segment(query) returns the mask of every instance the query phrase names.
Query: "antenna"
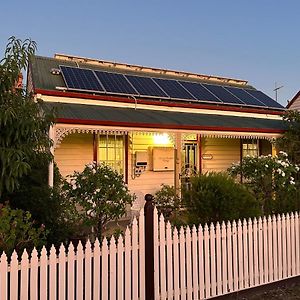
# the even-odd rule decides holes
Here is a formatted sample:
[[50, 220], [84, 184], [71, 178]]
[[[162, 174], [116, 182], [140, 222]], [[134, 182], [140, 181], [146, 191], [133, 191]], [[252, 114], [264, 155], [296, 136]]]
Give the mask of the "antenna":
[[275, 82], [275, 89], [272, 91], [275, 91], [275, 99], [277, 103], [278, 101], [278, 90], [284, 87], [283, 85], [281, 86], [277, 86], [277, 82]]

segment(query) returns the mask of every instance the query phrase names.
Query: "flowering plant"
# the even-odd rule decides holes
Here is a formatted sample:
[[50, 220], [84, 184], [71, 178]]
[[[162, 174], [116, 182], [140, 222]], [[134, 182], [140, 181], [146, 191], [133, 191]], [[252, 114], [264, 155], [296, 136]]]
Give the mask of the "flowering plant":
[[[287, 153], [280, 151], [278, 156], [272, 156], [270, 155], [266, 156], [252, 157], [248, 156], [243, 159], [241, 163], [233, 164], [228, 170], [230, 175], [234, 177], [240, 176], [242, 180], [253, 192], [255, 196], [259, 201], [261, 205], [262, 213], [269, 214], [267, 213], [281, 212], [282, 210], [297, 209], [298, 205], [295, 201], [297, 197], [297, 183], [295, 179], [298, 171], [299, 171], [299, 166], [290, 162]], [[297, 207], [293, 207], [292, 202], [297, 206]]]
[[154, 198], [154, 203], [156, 206], [159, 212], [163, 214], [165, 218], [170, 218], [173, 212], [174, 213], [179, 210], [180, 206], [180, 198], [176, 192], [176, 189], [172, 186], [161, 184], [161, 189], [156, 192]]
[[68, 198], [76, 203], [80, 208], [80, 215], [83, 221], [87, 225], [92, 226], [96, 236], [101, 239], [103, 227], [111, 220], [117, 219], [125, 213], [127, 205], [132, 203], [135, 197], [129, 193], [128, 187], [123, 180], [123, 176], [109, 166], [104, 164], [98, 164], [94, 161], [93, 163], [87, 164], [82, 172], [74, 172], [74, 175], [69, 176], [70, 181], [65, 183], [65, 188]]

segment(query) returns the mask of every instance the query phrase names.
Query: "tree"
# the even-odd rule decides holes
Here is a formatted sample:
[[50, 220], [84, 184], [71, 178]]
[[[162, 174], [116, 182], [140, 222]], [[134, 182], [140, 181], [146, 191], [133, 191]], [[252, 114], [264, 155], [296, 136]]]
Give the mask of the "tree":
[[286, 125], [287, 129], [283, 135], [282, 137], [277, 140], [277, 145], [279, 148], [287, 153], [292, 163], [300, 164], [300, 112], [295, 110], [290, 110], [292, 111], [287, 111], [283, 117], [284, 120]]
[[109, 221], [118, 219], [125, 214], [127, 205], [132, 204], [135, 197], [130, 194], [128, 188], [123, 180], [123, 176], [109, 166], [104, 164], [98, 164], [95, 162], [88, 164], [82, 172], [74, 172], [74, 174], [69, 177], [70, 181], [65, 183], [65, 188], [64, 188], [66, 197], [75, 203], [80, 207], [80, 213], [83, 223], [93, 228], [96, 236], [100, 239], [102, 238], [102, 232], [104, 227]]
[[34, 100], [33, 95], [22, 89], [18, 89], [15, 87], [19, 74], [28, 67], [28, 61], [30, 57], [36, 51], [36, 43], [29, 39], [22, 41], [11, 36], [7, 45], [3, 58], [0, 62], [0, 130], [1, 134], [0, 145], [0, 198], [5, 193], [14, 191], [18, 186], [21, 178], [31, 170], [31, 161], [39, 157], [43, 157], [49, 161], [52, 159], [50, 148], [52, 142], [48, 135], [49, 126], [52, 124], [52, 116], [44, 114], [41, 109], [41, 103]]

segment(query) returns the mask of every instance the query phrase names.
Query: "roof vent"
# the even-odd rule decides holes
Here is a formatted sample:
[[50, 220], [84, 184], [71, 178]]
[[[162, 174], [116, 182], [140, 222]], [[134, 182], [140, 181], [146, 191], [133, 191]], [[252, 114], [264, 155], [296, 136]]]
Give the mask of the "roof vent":
[[60, 75], [61, 71], [62, 70], [55, 68], [53, 68], [50, 70], [51, 74], [56, 75]]

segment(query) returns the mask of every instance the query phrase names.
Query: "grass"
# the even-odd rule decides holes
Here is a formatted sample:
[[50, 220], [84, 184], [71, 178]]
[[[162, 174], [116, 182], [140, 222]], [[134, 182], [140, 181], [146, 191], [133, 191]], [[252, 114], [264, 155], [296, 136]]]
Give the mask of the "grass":
[[275, 299], [273, 300], [279, 299], [283, 299], [287, 300], [298, 299], [300, 300], [300, 286], [299, 284], [291, 287], [281, 287], [265, 292], [261, 292], [251, 296], [239, 298], [241, 300], [268, 300]]

